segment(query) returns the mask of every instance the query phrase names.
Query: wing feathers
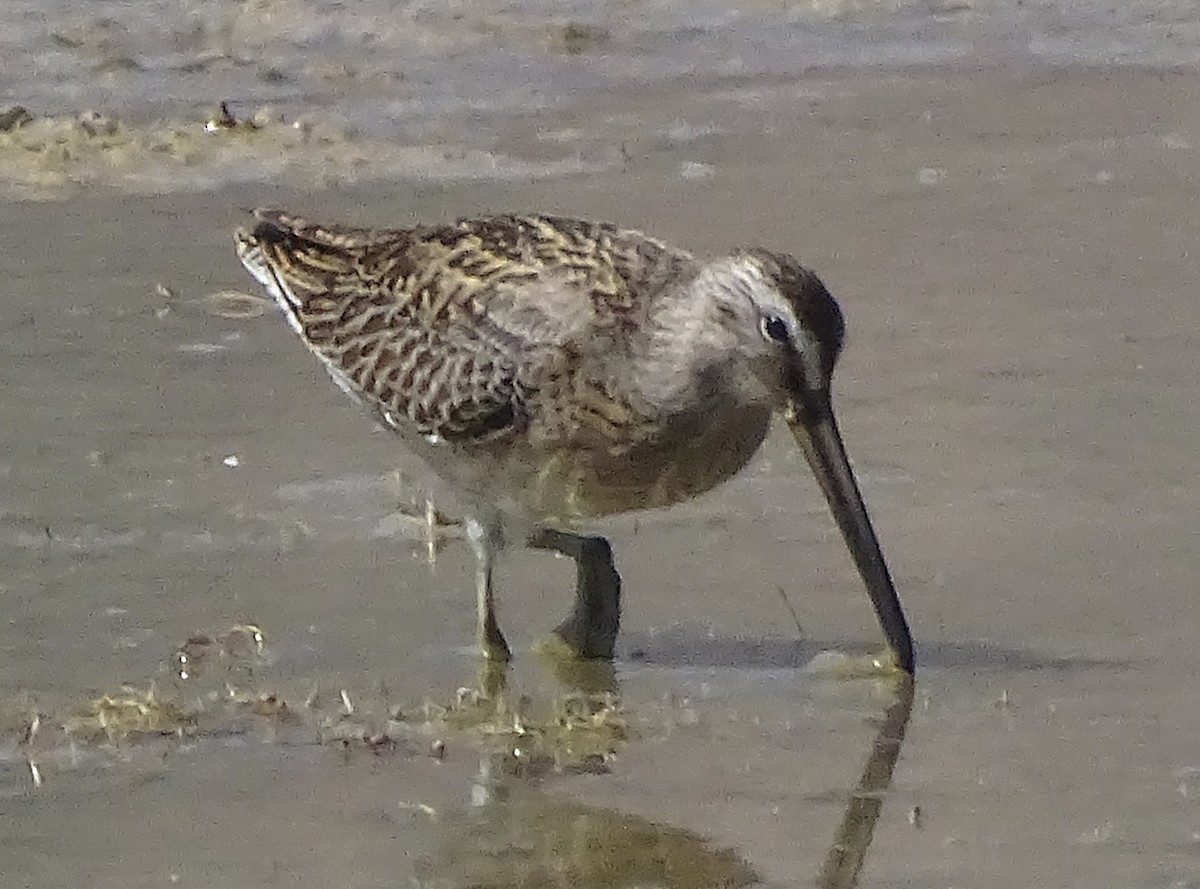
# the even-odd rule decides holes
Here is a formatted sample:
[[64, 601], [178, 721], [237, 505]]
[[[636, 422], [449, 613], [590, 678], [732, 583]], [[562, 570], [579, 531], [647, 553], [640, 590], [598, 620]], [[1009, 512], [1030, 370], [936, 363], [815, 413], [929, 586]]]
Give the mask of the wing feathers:
[[399, 431], [460, 442], [492, 440], [527, 428], [531, 398], [543, 384], [562, 385], [578, 355], [596, 342], [628, 328], [647, 299], [693, 270], [693, 258], [643, 235], [609, 225], [551, 217], [502, 216], [413, 229], [381, 230], [317, 225], [279, 210], [256, 210], [254, 227], [237, 232], [238, 254], [250, 272], [278, 299], [292, 324], [342, 387], [363, 402], [386, 424]]

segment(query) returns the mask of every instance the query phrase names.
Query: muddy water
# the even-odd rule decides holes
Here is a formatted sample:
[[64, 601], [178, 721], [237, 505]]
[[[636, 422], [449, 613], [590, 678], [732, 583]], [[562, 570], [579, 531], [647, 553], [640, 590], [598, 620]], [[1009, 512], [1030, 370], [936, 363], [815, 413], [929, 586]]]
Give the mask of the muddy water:
[[[885, 687], [812, 676], [803, 667], [822, 648], [867, 649], [878, 640], [869, 607], [803, 463], [779, 437], [741, 478], [705, 500], [612, 531], [628, 599], [616, 679], [631, 738], [603, 767], [505, 777], [477, 733], [448, 734], [443, 757], [416, 731], [383, 751], [321, 744], [318, 724], [217, 723], [177, 738], [97, 745], [53, 734], [65, 715], [122, 684], [172, 686], [164, 661], [191, 634], [254, 621], [266, 634], [255, 678], [300, 708], [307, 695], [409, 705], [474, 682], [469, 554], [451, 541], [429, 566], [424, 548], [388, 517], [411, 493], [394, 484], [395, 448], [331, 387], [275, 313], [210, 295], [248, 286], [229, 245], [242, 206], [282, 203], [315, 215], [387, 223], [529, 207], [618, 219], [707, 252], [750, 241], [796, 252], [820, 270], [845, 307], [851, 334], [834, 392], [845, 435], [917, 636], [920, 675], [908, 732], [861, 877], [864, 886], [1200, 886], [1200, 746], [1196, 741], [1196, 383], [1195, 175], [1200, 132], [1194, 74], [1095, 69], [1042, 72], [992, 70], [731, 80], [686, 93], [671, 85], [592, 97], [539, 119], [545, 131], [602, 137], [622, 147], [620, 163], [588, 175], [509, 182], [392, 180], [365, 190], [289, 191], [268, 187], [138, 198], [86, 190], [65, 202], [0, 205], [3, 423], [0, 427], [0, 695], [7, 709], [0, 744], [0, 880], [5, 886], [312, 885], [677, 885], [810, 884], [821, 872], [892, 695]], [[543, 553], [516, 553], [502, 566], [502, 618], [514, 646], [524, 651], [567, 607], [571, 569]], [[512, 683], [537, 704], [562, 693], [542, 663], [522, 655]], [[495, 147], [533, 157], [540, 142], [517, 117], [492, 131]], [[24, 745], [22, 714], [42, 712], [45, 734]]]

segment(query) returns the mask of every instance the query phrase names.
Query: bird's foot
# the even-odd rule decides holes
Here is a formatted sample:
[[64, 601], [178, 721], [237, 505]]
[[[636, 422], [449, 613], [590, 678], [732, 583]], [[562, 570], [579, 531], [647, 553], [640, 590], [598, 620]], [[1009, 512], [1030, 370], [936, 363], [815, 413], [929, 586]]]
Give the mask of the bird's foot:
[[554, 551], [575, 559], [577, 571], [575, 597], [571, 614], [553, 630], [555, 644], [566, 656], [584, 660], [596, 659], [609, 661], [613, 659], [620, 622], [621, 579], [613, 563], [612, 548], [606, 539], [598, 536], [582, 536], [550, 529], [543, 529], [528, 538], [530, 546]]
[[584, 661], [591, 660], [612, 661], [615, 655], [615, 644], [619, 625], [611, 619], [595, 620], [576, 611], [559, 625], [539, 643], [539, 649], [552, 649], [559, 656]]

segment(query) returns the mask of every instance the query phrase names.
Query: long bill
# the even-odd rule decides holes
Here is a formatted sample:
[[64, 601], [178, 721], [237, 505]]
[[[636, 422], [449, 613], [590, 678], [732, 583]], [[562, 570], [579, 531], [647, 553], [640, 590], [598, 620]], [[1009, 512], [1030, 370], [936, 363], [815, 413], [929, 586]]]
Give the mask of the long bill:
[[789, 426], [821, 487], [865, 585], [897, 666], [912, 676], [914, 669], [913, 649], [909, 627], [848, 459], [827, 392], [807, 392], [794, 398], [785, 415]]

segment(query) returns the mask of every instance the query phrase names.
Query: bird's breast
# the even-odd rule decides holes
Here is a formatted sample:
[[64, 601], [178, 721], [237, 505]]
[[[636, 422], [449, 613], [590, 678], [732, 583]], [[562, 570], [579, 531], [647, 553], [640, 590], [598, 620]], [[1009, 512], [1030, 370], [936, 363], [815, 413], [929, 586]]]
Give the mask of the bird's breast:
[[504, 511], [516, 513], [531, 524], [566, 527], [625, 512], [669, 507], [701, 495], [733, 477], [752, 459], [770, 429], [771, 411], [763, 406], [727, 406], [706, 414], [676, 417], [639, 442], [566, 440], [558, 446], [537, 446], [524, 439], [489, 452], [457, 453], [444, 461], [429, 453], [440, 474], [482, 503], [501, 504]]

